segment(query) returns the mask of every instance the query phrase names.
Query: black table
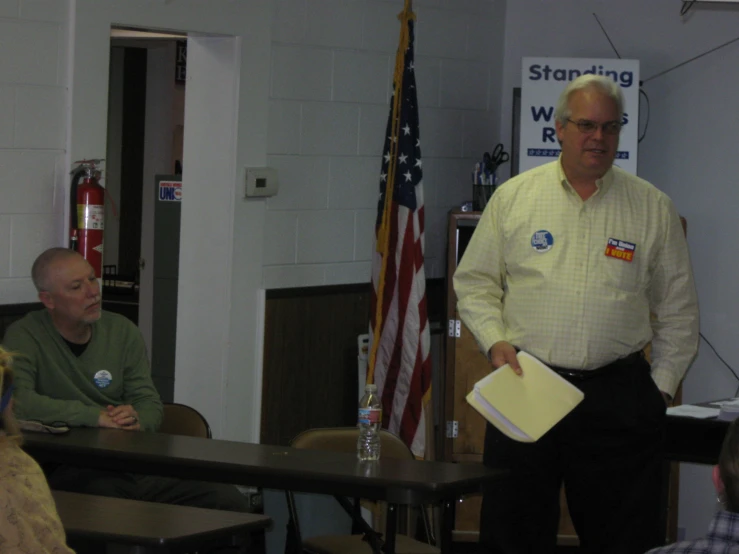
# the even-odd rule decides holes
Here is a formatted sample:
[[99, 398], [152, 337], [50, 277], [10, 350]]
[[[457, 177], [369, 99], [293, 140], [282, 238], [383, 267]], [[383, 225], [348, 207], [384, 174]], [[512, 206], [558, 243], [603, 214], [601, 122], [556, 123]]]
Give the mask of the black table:
[[459, 496], [480, 491], [483, 484], [502, 477], [505, 472], [488, 469], [481, 464], [431, 462], [411, 460], [383, 459], [376, 462], [359, 462], [353, 454], [300, 449], [162, 434], [90, 428], [77, 428], [64, 435], [25, 434], [25, 450], [39, 462], [50, 462], [85, 467], [168, 476], [189, 479], [304, 492], [363, 498], [384, 501], [389, 504], [385, 551], [394, 552], [398, 505], [440, 504], [442, 508], [441, 551], [451, 552], [452, 517], [456, 500]]
[[263, 515], [221, 511], [187, 506], [171, 505], [58, 491], [52, 491], [57, 510], [68, 537], [135, 546], [142, 552], [160, 552], [169, 554], [192, 552], [212, 544], [214, 540], [237, 539], [244, 552], [252, 532], [271, 526], [271, 519]]
[[[722, 443], [730, 422], [717, 420], [716, 418], [704, 419], [668, 415], [666, 419], [666, 431], [665, 458], [670, 461], [704, 464], [717, 464]], [[702, 406], [717, 407], [708, 403], [703, 403]]]
[[[721, 447], [729, 422], [719, 420], [715, 418], [701, 419], [682, 416], [668, 415], [666, 418], [663, 481], [663, 491], [661, 501], [661, 511], [662, 517], [661, 528], [667, 530], [666, 536], [671, 536], [668, 527], [667, 515], [670, 502], [670, 491], [671, 473], [670, 462], [681, 462], [713, 465], [717, 463]], [[699, 404], [700, 406], [717, 407], [709, 402]]]

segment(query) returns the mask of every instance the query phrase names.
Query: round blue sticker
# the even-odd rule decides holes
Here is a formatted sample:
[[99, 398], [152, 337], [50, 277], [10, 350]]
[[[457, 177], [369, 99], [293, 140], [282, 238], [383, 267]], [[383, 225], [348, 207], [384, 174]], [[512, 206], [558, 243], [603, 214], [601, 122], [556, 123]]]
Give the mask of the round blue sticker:
[[94, 374], [94, 381], [97, 387], [103, 389], [109, 386], [112, 380], [112, 375], [109, 371], [105, 370], [100, 370]]
[[554, 238], [550, 232], [546, 230], [539, 230], [534, 233], [531, 238], [531, 245], [536, 252], [543, 253], [549, 251], [552, 247], [554, 242]]

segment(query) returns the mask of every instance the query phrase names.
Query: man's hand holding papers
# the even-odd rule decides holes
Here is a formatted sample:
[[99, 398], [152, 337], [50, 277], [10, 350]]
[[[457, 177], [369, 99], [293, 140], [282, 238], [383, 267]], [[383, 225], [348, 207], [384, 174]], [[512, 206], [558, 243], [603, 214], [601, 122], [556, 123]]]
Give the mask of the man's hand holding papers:
[[544, 364], [526, 352], [519, 352], [516, 358], [524, 374], [520, 376], [507, 364], [500, 367], [475, 384], [473, 389], [466, 397], [468, 402], [486, 419], [506, 435], [515, 440], [523, 442], [535, 442], [578, 405], [584, 398], [582, 391], [557, 374]]

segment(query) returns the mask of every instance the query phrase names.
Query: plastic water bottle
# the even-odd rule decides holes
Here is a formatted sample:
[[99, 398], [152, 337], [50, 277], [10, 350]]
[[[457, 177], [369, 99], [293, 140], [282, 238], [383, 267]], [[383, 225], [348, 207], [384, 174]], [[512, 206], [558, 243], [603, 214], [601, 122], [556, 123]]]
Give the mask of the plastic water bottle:
[[380, 443], [379, 430], [382, 418], [382, 410], [379, 398], [377, 394], [377, 386], [374, 384], [367, 384], [365, 388], [365, 393], [359, 403], [358, 420], [359, 434], [357, 442], [357, 456], [360, 461], [365, 461], [378, 460], [380, 457]]

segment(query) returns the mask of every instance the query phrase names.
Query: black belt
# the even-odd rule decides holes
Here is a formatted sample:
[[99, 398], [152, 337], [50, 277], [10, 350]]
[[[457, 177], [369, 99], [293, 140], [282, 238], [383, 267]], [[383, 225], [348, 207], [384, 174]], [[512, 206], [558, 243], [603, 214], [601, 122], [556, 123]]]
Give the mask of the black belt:
[[639, 350], [623, 358], [618, 359], [604, 366], [590, 370], [579, 370], [550, 366], [552, 370], [564, 378], [575, 381], [584, 381], [604, 374], [616, 369], [623, 369], [633, 365], [643, 358], [643, 351]]

